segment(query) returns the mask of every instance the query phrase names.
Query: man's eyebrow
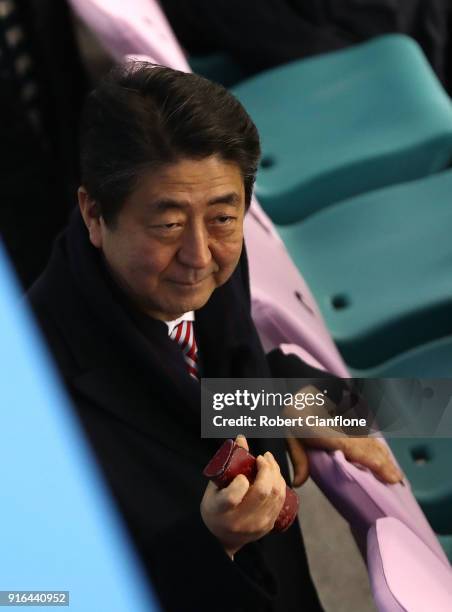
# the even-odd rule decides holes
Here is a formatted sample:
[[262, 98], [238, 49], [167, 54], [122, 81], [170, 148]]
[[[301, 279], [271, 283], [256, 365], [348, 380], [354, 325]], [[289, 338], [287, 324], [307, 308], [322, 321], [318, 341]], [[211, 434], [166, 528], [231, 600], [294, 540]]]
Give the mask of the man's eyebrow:
[[238, 207], [240, 203], [240, 199], [239, 195], [235, 192], [231, 192], [226, 194], [218, 196], [212, 199], [208, 203], [208, 205], [223, 204], [227, 204], [232, 205]]
[[167, 210], [175, 209], [179, 210], [187, 208], [189, 206], [188, 202], [184, 201], [180, 201], [169, 198], [162, 198], [152, 202], [151, 207], [159, 212], [163, 212]]
[[[185, 210], [189, 205], [188, 201], [181, 200], [177, 200], [170, 198], [160, 198], [152, 203], [152, 208], [160, 212], [164, 212], [168, 210]], [[235, 192], [228, 193], [217, 196], [208, 201], [208, 206], [219, 204], [226, 204], [238, 207], [240, 203], [240, 196]]]

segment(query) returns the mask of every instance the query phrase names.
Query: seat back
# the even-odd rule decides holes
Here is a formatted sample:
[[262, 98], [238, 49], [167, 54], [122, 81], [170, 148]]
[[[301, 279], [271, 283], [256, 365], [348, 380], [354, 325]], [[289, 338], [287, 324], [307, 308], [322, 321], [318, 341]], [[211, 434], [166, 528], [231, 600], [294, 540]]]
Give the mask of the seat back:
[[186, 58], [157, 0], [69, 0], [75, 13], [98, 38], [101, 43], [116, 61], [120, 61], [128, 54], [150, 55], [155, 61], [163, 65], [184, 71], [190, 71]]
[[158, 609], [153, 603], [148, 584], [132, 548], [121, 521], [74, 412], [70, 408], [32, 321], [13, 281], [0, 241], [0, 426], [3, 433], [0, 448], [1, 509], [0, 536], [2, 551], [0, 562], [1, 588], [38, 590], [51, 588], [69, 591], [69, 605], [76, 611], [96, 610], [150, 612]]
[[404, 524], [394, 518], [384, 518], [376, 521], [368, 533], [367, 558], [371, 587], [376, 606], [379, 612], [423, 612], [430, 610], [437, 612], [447, 612], [452, 610], [452, 572], [450, 567], [445, 567], [419, 537]]
[[[233, 92], [248, 110], [260, 133], [263, 156], [256, 182], [256, 194], [267, 213], [277, 224], [291, 224], [343, 200], [389, 185], [413, 180], [442, 170], [450, 165], [452, 154], [452, 107], [451, 100], [438, 81], [420, 47], [414, 40], [398, 34], [384, 36], [338, 51], [287, 63], [244, 80], [234, 87]], [[328, 233], [321, 236], [321, 245], [328, 243]]]
[[[450, 311], [452, 285], [449, 270], [443, 262], [449, 262], [452, 256], [450, 233], [452, 218], [450, 195], [452, 188], [452, 171], [448, 170], [433, 176], [368, 193], [323, 210], [303, 222], [281, 227], [279, 231], [290, 255], [305, 277], [321, 307], [323, 315], [348, 365], [360, 370], [377, 367], [405, 352], [437, 339], [452, 335], [452, 322]], [[452, 114], [449, 124], [452, 131]], [[442, 354], [447, 358], [447, 350]]]
[[265, 348], [269, 350], [281, 344], [293, 344], [298, 345], [312, 356], [325, 369], [339, 376], [348, 377], [348, 371], [326, 327], [315, 300], [305, 281], [293, 263], [271, 221], [254, 198], [245, 220], [245, 238], [249, 261], [253, 317]]
[[351, 526], [361, 550], [365, 551], [367, 534], [368, 530], [379, 518], [390, 517], [396, 518], [413, 531], [429, 548], [442, 563], [449, 567], [448, 559], [411, 491], [409, 483], [405, 478], [404, 483], [389, 485], [381, 482], [367, 469], [359, 468], [345, 459], [341, 451], [330, 452], [309, 449], [310, 474], [316, 483]]

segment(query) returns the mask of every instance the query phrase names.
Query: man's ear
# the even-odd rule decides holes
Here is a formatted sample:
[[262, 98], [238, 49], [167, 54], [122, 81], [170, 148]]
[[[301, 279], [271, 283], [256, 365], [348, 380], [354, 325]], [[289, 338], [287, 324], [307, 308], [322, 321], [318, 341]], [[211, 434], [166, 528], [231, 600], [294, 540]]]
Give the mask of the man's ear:
[[78, 189], [78, 203], [84, 221], [89, 233], [89, 237], [91, 242], [95, 247], [100, 249], [102, 246], [102, 226], [103, 222], [100, 214], [98, 208], [96, 201], [91, 198], [86, 190], [82, 185]]

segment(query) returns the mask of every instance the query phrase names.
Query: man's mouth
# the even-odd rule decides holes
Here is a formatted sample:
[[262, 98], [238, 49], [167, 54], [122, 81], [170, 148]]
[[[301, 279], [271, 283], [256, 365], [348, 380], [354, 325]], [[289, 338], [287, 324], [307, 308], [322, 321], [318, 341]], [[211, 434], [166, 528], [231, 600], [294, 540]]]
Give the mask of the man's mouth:
[[210, 275], [196, 281], [181, 281], [173, 280], [172, 282], [178, 285], [189, 287], [195, 287], [201, 284], [210, 277]]

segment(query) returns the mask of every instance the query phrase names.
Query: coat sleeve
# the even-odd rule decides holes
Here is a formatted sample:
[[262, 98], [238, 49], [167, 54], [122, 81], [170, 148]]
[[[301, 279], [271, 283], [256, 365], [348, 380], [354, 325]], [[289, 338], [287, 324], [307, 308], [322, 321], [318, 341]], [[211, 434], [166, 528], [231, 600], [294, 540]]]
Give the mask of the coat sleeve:
[[277, 588], [274, 578], [265, 564], [257, 544], [249, 544], [236, 554], [234, 561], [230, 560], [215, 537], [207, 530], [199, 512], [185, 518], [177, 523], [153, 536], [141, 552], [145, 560], [164, 609], [176, 612], [230, 611], [263, 612], [272, 609], [272, 602], [277, 593]]
[[[342, 395], [347, 386], [345, 381], [327, 372], [313, 367], [307, 364], [297, 356], [292, 354], [284, 354], [279, 348], [273, 350], [266, 355], [271, 372], [273, 378], [297, 379], [306, 379], [306, 384], [310, 383], [315, 386], [321, 385], [324, 388], [328, 388], [328, 397], [337, 404], [341, 401]], [[292, 390], [297, 390], [297, 382]]]
[[173, 483], [178, 480], [178, 465], [162, 446], [146, 436], [140, 435], [84, 398], [77, 397], [74, 403], [92, 447], [129, 533], [152, 585], [165, 611], [176, 612], [240, 612], [266, 612], [273, 609], [272, 603], [278, 594], [275, 578], [266, 564], [259, 542], [246, 545], [235, 555], [234, 562], [229, 558], [220, 543], [204, 524], [199, 508], [204, 482], [203, 476], [201, 487], [190, 482], [194, 472], [186, 472], [180, 467], [186, 481], [175, 487]]
[[310, 366], [297, 356], [293, 354], [284, 354], [279, 348], [271, 351], [266, 356], [273, 378], [283, 378], [287, 380], [287, 388], [293, 393], [299, 391], [300, 385], [299, 379], [303, 379], [306, 385], [310, 384], [319, 389], [326, 390], [328, 397], [332, 403], [329, 408], [331, 416], [347, 414], [352, 416], [348, 411], [353, 410], [353, 416], [368, 419], [375, 417], [366, 398], [362, 393], [360, 388], [359, 379], [343, 379], [325, 371]]

